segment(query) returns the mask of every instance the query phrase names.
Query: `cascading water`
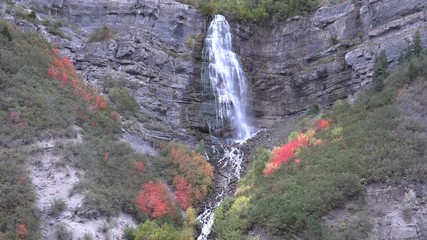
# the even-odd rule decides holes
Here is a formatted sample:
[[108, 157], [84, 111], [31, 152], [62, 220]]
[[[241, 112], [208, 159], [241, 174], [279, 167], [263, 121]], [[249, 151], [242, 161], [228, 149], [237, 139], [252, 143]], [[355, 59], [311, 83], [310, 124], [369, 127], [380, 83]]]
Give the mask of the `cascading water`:
[[[232, 139], [236, 142], [242, 144], [255, 133], [255, 128], [250, 125], [246, 113], [247, 93], [247, 89], [245, 76], [237, 55], [232, 50], [232, 37], [229, 25], [224, 16], [219, 15], [215, 15], [209, 27], [205, 41], [205, 48], [203, 49], [202, 80], [203, 88], [202, 97], [203, 101], [201, 111], [208, 126], [211, 133], [215, 135], [223, 136], [227, 136], [226, 131], [231, 131]], [[214, 221], [214, 211], [224, 200], [227, 193], [232, 189], [231, 185], [239, 181], [243, 160], [243, 153], [236, 145], [229, 147], [219, 144], [219, 149], [213, 145], [211, 151], [212, 155], [221, 156], [215, 164], [217, 175], [215, 180], [216, 190], [209, 202], [205, 205], [205, 210], [198, 218], [202, 225], [202, 230], [197, 240], [206, 240], [211, 231]], [[213, 161], [212, 157], [209, 158]]]
[[209, 27], [205, 41], [205, 46], [203, 50], [202, 77], [203, 90], [202, 95], [203, 101], [202, 112], [211, 132], [217, 135], [229, 127], [234, 131], [233, 138], [239, 141], [243, 141], [251, 137], [254, 131], [253, 127], [250, 126], [246, 112], [247, 94], [247, 89], [245, 76], [239, 60], [237, 54], [232, 51], [232, 37], [229, 25], [224, 16], [220, 15], [215, 15]]

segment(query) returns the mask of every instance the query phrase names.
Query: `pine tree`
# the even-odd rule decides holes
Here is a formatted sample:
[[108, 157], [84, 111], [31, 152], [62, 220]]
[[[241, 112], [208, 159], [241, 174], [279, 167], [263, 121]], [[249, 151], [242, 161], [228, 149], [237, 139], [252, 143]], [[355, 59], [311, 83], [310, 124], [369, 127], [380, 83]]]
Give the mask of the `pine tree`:
[[414, 54], [414, 55], [419, 56], [423, 51], [423, 44], [421, 38], [420, 31], [419, 33], [418, 29], [414, 37], [414, 41], [412, 46], [412, 50]]
[[383, 89], [384, 85], [384, 80], [387, 76], [388, 75], [387, 71], [388, 65], [388, 61], [387, 56], [384, 50], [375, 58], [375, 60], [373, 78], [373, 82], [375, 90], [377, 91], [381, 91]]
[[407, 69], [407, 75], [410, 82], [414, 80], [417, 76], [417, 70], [414, 65], [412, 61], [411, 61]]

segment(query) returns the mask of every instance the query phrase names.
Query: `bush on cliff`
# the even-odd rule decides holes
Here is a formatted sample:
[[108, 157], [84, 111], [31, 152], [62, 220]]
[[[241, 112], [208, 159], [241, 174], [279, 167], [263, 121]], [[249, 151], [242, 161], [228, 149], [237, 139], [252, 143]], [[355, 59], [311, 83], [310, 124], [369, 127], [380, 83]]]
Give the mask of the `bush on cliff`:
[[305, 14], [315, 9], [319, 4], [318, 0], [264, 0], [260, 1], [252, 0], [226, 0], [222, 1], [204, 0], [199, 0], [198, 5], [206, 15], [216, 14], [219, 13], [236, 18], [240, 20], [254, 22], [259, 22], [269, 18], [276, 21], [294, 16], [300, 14]]

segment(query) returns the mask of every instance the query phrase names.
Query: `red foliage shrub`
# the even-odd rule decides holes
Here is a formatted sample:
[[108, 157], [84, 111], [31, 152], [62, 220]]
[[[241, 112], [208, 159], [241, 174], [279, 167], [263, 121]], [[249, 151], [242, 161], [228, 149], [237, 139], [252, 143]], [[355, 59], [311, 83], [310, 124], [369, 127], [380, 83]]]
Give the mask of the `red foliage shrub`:
[[279, 148], [276, 148], [273, 152], [273, 158], [271, 162], [267, 164], [265, 169], [264, 171], [264, 175], [268, 175], [280, 168], [281, 164], [286, 163], [292, 158], [295, 156], [295, 152], [299, 150], [302, 147], [307, 147], [308, 145], [308, 138], [305, 134], [301, 133], [300, 132], [299, 137], [295, 139], [286, 144]]
[[329, 127], [330, 123], [330, 121], [325, 119], [320, 119], [316, 121], [314, 125], [315, 129], [317, 130], [321, 130], [326, 128]]
[[26, 239], [28, 234], [28, 231], [25, 225], [26, 224], [19, 224], [16, 232], [18, 239], [21, 240]]
[[61, 57], [58, 49], [52, 47], [52, 51], [55, 55], [54, 64], [48, 70], [48, 76], [53, 79], [60, 81], [64, 85], [70, 84], [73, 88], [76, 95], [83, 97], [84, 100], [90, 104], [94, 104], [98, 109], [103, 110], [107, 109], [108, 107], [106, 100], [101, 95], [97, 94], [96, 90], [93, 86], [89, 85], [83, 83], [82, 79], [78, 78], [77, 75], [76, 70], [72, 62], [69, 58], [65, 56]]
[[138, 193], [136, 201], [138, 205], [140, 210], [152, 218], [157, 218], [166, 215], [172, 216], [174, 211], [173, 203], [166, 185], [160, 182], [154, 182], [150, 181], [144, 185], [142, 190]]
[[66, 69], [71, 73], [69, 74], [75, 75], [76, 71], [74, 66], [72, 62], [69, 58], [65, 57], [62, 57], [61, 59], [61, 63], [64, 67]]

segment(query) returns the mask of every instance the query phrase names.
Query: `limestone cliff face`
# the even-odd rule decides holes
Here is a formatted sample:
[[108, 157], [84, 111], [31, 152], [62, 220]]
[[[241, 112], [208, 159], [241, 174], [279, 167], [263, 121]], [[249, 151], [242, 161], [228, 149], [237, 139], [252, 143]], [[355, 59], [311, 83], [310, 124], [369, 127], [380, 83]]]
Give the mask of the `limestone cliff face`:
[[[68, 40], [48, 34], [48, 38], [59, 48], [73, 59], [77, 68], [88, 82], [93, 83], [100, 91], [107, 82], [122, 82], [121, 85], [125, 85], [137, 100], [141, 111], [149, 120], [141, 120], [129, 123], [128, 129], [131, 135], [151, 141], [152, 138], [166, 140], [178, 138], [182, 140], [194, 141], [193, 134], [188, 132], [193, 128], [200, 127], [201, 122], [198, 118], [198, 100], [197, 93], [199, 89], [201, 45], [206, 26], [206, 18], [191, 6], [168, 0], [159, 1], [155, 0], [52, 0], [48, 1], [34, 0], [19, 1], [38, 11], [39, 16], [53, 22], [57, 21], [52, 15], [66, 21], [72, 26], [65, 25], [60, 29], [71, 38]], [[113, 32], [113, 37], [105, 41], [91, 43], [89, 40], [91, 33], [105, 27]]]
[[352, 1], [348, 0], [334, 6], [323, 6], [310, 16], [304, 17], [298, 16], [279, 23], [265, 23], [260, 26], [250, 26], [237, 23], [233, 24], [238, 37], [237, 42], [249, 76], [252, 82], [253, 100], [253, 108], [257, 125], [267, 127], [271, 126], [278, 120], [305, 110], [314, 104], [327, 105], [339, 99], [353, 96], [360, 87], [371, 80], [373, 66], [375, 55], [384, 49], [392, 65], [412, 41], [416, 31], [420, 31], [423, 42], [427, 46], [427, 2], [423, 0], [368, 0]]
[[[412, 41], [416, 31], [420, 30], [423, 41], [427, 46], [427, 2], [423, 0], [348, 0], [338, 4], [321, 7], [309, 16], [299, 16], [280, 22], [268, 22], [257, 25], [247, 24], [230, 21], [234, 31], [236, 46], [241, 55], [252, 90], [252, 108], [256, 124], [260, 127], [269, 127], [279, 120], [301, 112], [314, 104], [327, 105], [338, 99], [353, 97], [360, 87], [371, 80], [373, 63], [377, 52], [385, 50], [391, 63], [395, 62], [401, 53]], [[106, 79], [125, 79], [141, 107], [143, 113], [170, 128], [167, 134], [145, 132], [144, 134], [165, 139], [189, 137], [189, 131], [207, 129], [199, 114], [200, 68], [202, 45], [208, 19], [192, 7], [169, 0], [117, 0], [113, 1], [77, 0], [20, 0], [31, 7], [67, 20], [75, 25], [78, 29], [68, 28], [63, 29], [71, 36], [71, 41], [49, 36], [53, 42], [68, 52], [87, 80], [100, 87]], [[99, 43], [87, 43], [90, 33], [105, 26], [117, 32], [113, 39]]]

